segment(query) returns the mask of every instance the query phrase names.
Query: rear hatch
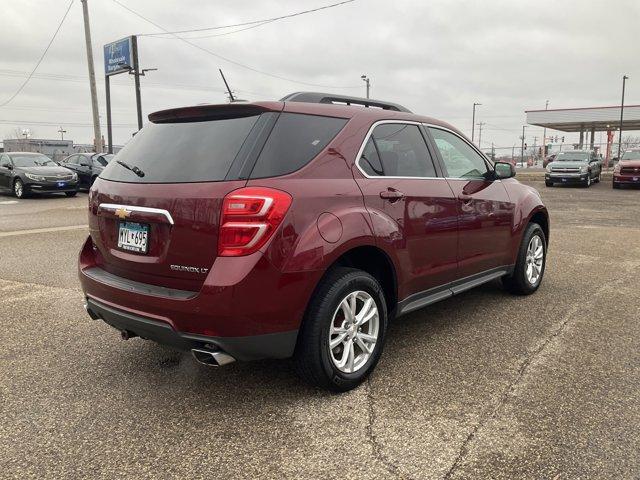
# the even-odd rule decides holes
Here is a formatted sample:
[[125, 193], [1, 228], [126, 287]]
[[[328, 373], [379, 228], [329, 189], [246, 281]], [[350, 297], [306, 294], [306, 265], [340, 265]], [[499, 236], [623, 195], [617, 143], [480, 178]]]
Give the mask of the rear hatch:
[[96, 259], [98, 266], [115, 275], [144, 283], [195, 291], [199, 290], [216, 257], [220, 211], [224, 197], [230, 192], [245, 185], [251, 169], [282, 108], [282, 103], [273, 102], [264, 104], [204, 106], [162, 111], [150, 116], [151, 123], [137, 133], [105, 168], [90, 194], [90, 226], [92, 239], [98, 250]]

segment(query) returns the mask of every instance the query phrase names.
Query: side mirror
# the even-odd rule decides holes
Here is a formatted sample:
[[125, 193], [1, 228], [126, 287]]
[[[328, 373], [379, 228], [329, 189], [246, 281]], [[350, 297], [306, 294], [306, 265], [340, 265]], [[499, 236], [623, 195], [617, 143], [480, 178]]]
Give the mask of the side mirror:
[[494, 167], [495, 179], [503, 179], [515, 177], [516, 173], [515, 167], [511, 163], [503, 162], [495, 162]]
[[13, 165], [10, 163], [4, 163], [3, 162], [2, 167], [7, 169], [9, 170], [12, 170], [13, 169]]

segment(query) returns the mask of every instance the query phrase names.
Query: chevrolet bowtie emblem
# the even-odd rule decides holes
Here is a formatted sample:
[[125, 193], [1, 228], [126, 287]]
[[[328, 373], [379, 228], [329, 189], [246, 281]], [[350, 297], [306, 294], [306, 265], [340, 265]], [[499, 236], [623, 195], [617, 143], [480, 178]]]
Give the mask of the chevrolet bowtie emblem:
[[130, 216], [131, 212], [125, 208], [119, 208], [115, 210], [115, 215], [121, 219], [125, 219]]

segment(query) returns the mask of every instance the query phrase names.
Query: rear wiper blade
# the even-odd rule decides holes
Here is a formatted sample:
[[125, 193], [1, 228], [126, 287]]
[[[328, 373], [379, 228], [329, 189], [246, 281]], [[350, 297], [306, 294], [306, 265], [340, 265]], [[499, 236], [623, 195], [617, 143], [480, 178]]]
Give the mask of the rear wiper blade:
[[144, 172], [136, 166], [131, 166], [124, 162], [119, 160], [116, 160], [116, 162], [127, 169], [131, 171], [140, 177], [144, 177]]

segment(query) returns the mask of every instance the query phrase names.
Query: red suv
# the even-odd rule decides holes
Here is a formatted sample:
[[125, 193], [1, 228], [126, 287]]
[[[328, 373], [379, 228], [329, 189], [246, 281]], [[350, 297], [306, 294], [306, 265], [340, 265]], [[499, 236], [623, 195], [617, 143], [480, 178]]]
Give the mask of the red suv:
[[236, 360], [293, 357], [301, 376], [317, 386], [343, 391], [358, 385], [380, 360], [389, 320], [500, 277], [508, 290], [521, 295], [535, 293], [543, 277], [549, 234], [549, 216], [537, 191], [514, 180], [515, 169], [508, 163], [492, 163], [454, 127], [392, 103], [315, 93], [295, 93], [277, 102], [197, 106], [160, 111], [149, 116], [150, 123], [124, 147], [96, 180], [89, 194], [89, 235], [79, 255], [79, 273], [89, 315], [120, 330], [124, 339], [137, 336], [193, 352], [197, 360], [210, 365], [223, 365]]

